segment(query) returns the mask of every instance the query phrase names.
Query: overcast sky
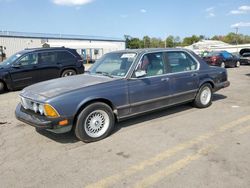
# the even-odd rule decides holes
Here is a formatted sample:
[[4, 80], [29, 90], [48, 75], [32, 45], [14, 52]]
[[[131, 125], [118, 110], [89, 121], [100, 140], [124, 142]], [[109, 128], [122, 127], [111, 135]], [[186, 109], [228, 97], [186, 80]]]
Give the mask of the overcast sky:
[[4, 30], [30, 32], [91, 35], [96, 36], [116, 37], [123, 38], [124, 34], [142, 38], [145, 34], [151, 37], [157, 37], [164, 38], [169, 35], [184, 37], [194, 34], [210, 37], [214, 35], [222, 35], [231, 32], [235, 32], [235, 27], [239, 27], [239, 32], [250, 35], [250, 0], [173, 0], [79, 0], [0, 0], [0, 30]]

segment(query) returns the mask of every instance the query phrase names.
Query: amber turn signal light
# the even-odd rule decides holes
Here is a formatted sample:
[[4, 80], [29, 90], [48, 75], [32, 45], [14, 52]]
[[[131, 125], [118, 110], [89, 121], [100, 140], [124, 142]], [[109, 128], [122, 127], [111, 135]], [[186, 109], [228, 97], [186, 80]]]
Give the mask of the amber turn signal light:
[[60, 127], [61, 126], [64, 126], [68, 124], [68, 120], [66, 119], [67, 120], [63, 120], [59, 122]]
[[60, 116], [59, 115], [57, 111], [50, 105], [49, 104], [45, 104], [44, 106], [44, 110], [46, 115], [47, 116], [55, 118]]

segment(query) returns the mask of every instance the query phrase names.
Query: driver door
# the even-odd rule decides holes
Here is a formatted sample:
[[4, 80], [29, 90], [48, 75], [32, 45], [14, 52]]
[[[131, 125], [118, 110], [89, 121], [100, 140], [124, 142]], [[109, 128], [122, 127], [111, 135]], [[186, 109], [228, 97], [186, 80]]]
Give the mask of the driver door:
[[[165, 67], [164, 53], [160, 52], [152, 53], [146, 54], [142, 57], [141, 61], [138, 65], [136, 71], [141, 71], [142, 68], [146, 71], [146, 75], [142, 77], [136, 78], [134, 75], [128, 82], [128, 88], [130, 107], [130, 114], [136, 114], [160, 108], [169, 104], [170, 87], [168, 75], [166, 74]], [[142, 61], [145, 59], [147, 61]]]
[[12, 67], [10, 71], [13, 86], [15, 89], [22, 88], [26, 86], [30, 85], [37, 82], [38, 76], [39, 78], [39, 73], [36, 69], [38, 61], [37, 54], [35, 53], [30, 53], [22, 56]]

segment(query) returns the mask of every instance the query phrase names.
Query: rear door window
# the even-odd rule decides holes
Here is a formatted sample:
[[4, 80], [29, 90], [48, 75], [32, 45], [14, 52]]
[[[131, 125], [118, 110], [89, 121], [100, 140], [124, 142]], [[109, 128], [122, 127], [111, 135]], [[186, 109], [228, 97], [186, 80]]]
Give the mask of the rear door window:
[[198, 65], [196, 61], [188, 54], [185, 52], [167, 52], [167, 58], [168, 68], [168, 72], [172, 73], [176, 73], [189, 71], [193, 71], [197, 69]]
[[65, 51], [60, 51], [58, 52], [57, 53], [57, 57], [59, 62], [71, 62], [76, 60], [74, 59], [76, 59], [74, 55], [69, 52]]
[[44, 64], [44, 63], [51, 64], [55, 64], [56, 62], [56, 53], [54, 52], [43, 52], [38, 54], [39, 59], [39, 63]]

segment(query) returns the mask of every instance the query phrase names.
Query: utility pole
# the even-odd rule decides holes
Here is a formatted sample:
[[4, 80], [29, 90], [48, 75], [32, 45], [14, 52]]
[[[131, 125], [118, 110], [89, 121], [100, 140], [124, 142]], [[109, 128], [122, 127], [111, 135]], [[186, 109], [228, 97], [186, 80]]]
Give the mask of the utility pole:
[[238, 54], [238, 35], [239, 27], [235, 27], [236, 40], [236, 44], [237, 52]]

